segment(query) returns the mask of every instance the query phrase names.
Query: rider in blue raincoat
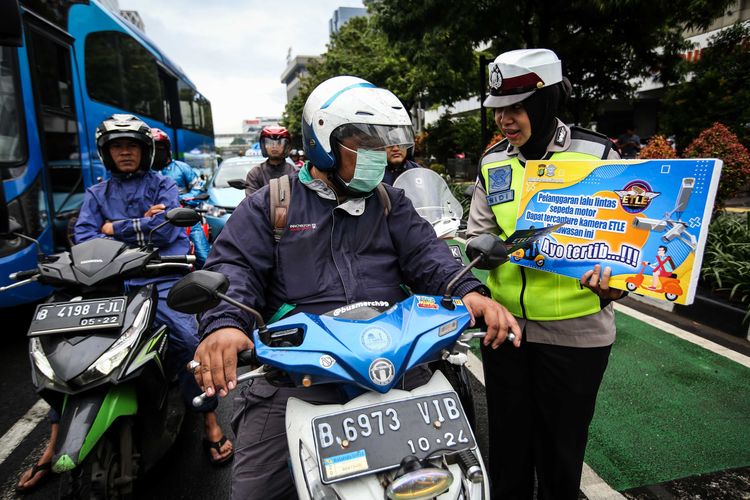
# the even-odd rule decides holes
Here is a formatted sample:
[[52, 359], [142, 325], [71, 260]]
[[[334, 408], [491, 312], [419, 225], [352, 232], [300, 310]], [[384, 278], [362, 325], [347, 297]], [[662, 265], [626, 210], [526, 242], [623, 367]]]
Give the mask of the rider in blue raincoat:
[[[166, 211], [179, 207], [177, 186], [174, 181], [151, 170], [154, 154], [154, 141], [149, 127], [133, 115], [113, 115], [99, 125], [96, 132], [97, 148], [104, 165], [112, 173], [112, 178], [94, 185], [87, 190], [75, 230], [75, 242], [79, 243], [95, 238], [107, 237], [139, 247], [150, 242], [164, 255], [185, 255], [189, 249], [188, 238], [183, 229], [169, 224], [162, 225]], [[153, 282], [158, 290], [156, 321], [169, 327], [169, 356], [181, 382], [183, 395], [188, 405], [201, 392], [194, 379], [184, 368], [193, 355], [198, 343], [197, 326], [192, 316], [175, 311], [168, 307], [166, 300], [170, 288], [179, 277], [161, 277], [128, 281], [129, 285]], [[215, 397], [198, 410], [204, 414], [206, 435], [209, 457], [212, 463], [224, 463], [233, 457], [233, 447], [223, 434], [216, 418], [215, 410], [217, 403]]]
[[[188, 206], [194, 206], [190, 202], [194, 197], [201, 193], [201, 180], [195, 172], [188, 164], [172, 158], [171, 142], [168, 134], [157, 128], [152, 128], [151, 132], [154, 139], [155, 146], [154, 159], [152, 167], [163, 175], [174, 180], [179, 191], [180, 200]], [[193, 245], [196, 259], [196, 268], [202, 268], [210, 250], [210, 245], [200, 222], [190, 229], [190, 240]]]

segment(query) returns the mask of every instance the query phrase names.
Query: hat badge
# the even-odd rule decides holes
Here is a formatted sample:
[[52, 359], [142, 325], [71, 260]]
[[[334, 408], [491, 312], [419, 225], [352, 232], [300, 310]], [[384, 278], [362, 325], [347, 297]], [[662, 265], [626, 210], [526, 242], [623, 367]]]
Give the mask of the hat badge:
[[490, 65], [489, 84], [490, 88], [494, 90], [498, 90], [501, 88], [503, 79], [499, 66], [494, 63]]

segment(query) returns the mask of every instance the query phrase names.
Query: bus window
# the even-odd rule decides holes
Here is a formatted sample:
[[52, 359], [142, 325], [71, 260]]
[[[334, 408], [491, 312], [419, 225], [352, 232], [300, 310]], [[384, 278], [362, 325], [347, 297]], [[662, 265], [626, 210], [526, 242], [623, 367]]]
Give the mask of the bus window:
[[199, 122], [200, 118], [194, 114], [193, 103], [195, 98], [196, 92], [182, 81], [178, 81], [178, 86], [182, 126], [190, 130], [196, 130]]
[[164, 87], [160, 79], [157, 64], [150, 52], [131, 37], [121, 32], [105, 31], [88, 34], [85, 45], [86, 81], [89, 97], [139, 115], [149, 117], [161, 121], [165, 120]]
[[18, 88], [17, 67], [14, 54], [15, 50], [9, 47], [0, 47], [0, 180], [15, 177], [21, 174], [23, 170], [22, 165], [25, 159], [25, 149], [23, 141], [21, 116], [19, 112], [20, 93]]

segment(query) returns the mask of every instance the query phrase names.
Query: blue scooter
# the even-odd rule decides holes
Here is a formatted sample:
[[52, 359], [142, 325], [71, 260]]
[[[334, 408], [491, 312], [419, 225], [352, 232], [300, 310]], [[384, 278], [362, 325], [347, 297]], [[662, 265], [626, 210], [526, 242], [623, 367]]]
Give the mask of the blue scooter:
[[[442, 359], [458, 364], [465, 363], [470, 340], [484, 333], [464, 333], [472, 318], [461, 300], [450, 295], [454, 285], [474, 266], [490, 270], [508, 259], [504, 244], [493, 235], [484, 235], [473, 240], [466, 249], [472, 261], [448, 284], [445, 296], [413, 295], [395, 305], [375, 301], [350, 304], [321, 315], [298, 313], [266, 326], [260, 314], [226, 295], [230, 282], [220, 273], [202, 271], [192, 273], [173, 286], [168, 299], [170, 307], [190, 314], [204, 311], [225, 300], [255, 316], [258, 329], [253, 332], [254, 350], [238, 356], [261, 366], [238, 377], [238, 382], [263, 377], [273, 384], [285, 379], [299, 388], [320, 384], [336, 384], [344, 388], [352, 399], [346, 404], [313, 405], [291, 397], [286, 408], [286, 431], [292, 470], [299, 499], [355, 499], [490, 498], [485, 466], [460, 399], [442, 373], [437, 370], [428, 383], [408, 392], [395, 387], [407, 371], [419, 365]], [[198, 396], [193, 404], [200, 404], [204, 396]]]

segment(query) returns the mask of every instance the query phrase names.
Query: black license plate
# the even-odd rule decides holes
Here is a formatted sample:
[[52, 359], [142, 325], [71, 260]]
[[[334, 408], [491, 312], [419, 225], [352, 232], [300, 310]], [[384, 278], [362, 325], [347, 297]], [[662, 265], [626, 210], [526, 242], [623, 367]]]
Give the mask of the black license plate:
[[458, 397], [454, 391], [434, 395], [385, 403], [315, 418], [312, 424], [323, 483], [331, 483], [392, 468], [397, 467], [405, 456], [414, 455], [421, 459], [438, 452], [443, 453], [475, 447], [476, 443], [465, 416]]
[[38, 305], [28, 332], [30, 336], [46, 334], [94, 329], [121, 328], [123, 323], [126, 301], [126, 297], [113, 297], [111, 298], [44, 304]]

